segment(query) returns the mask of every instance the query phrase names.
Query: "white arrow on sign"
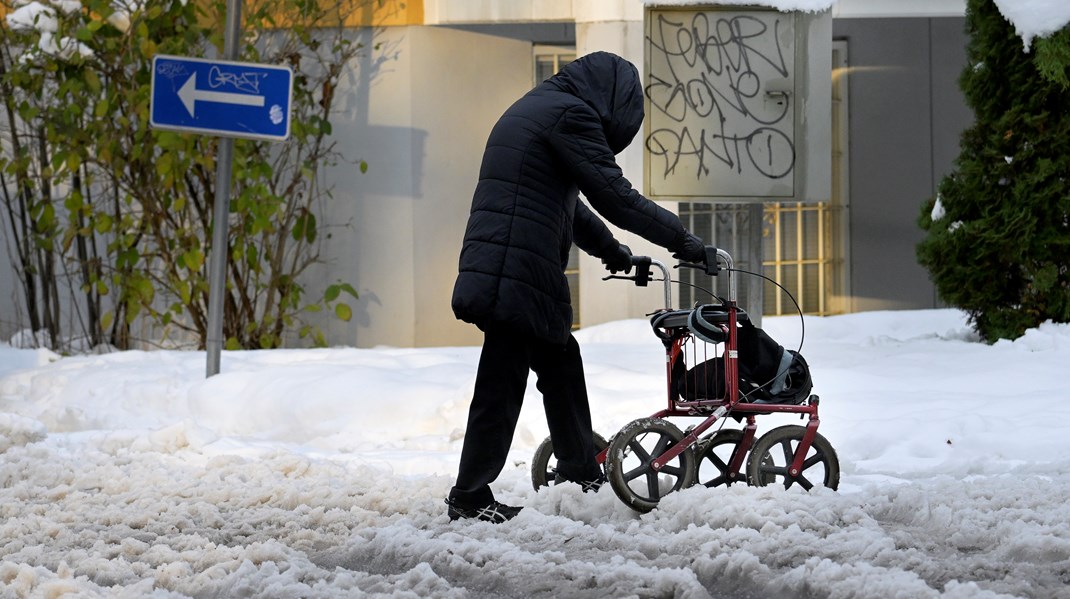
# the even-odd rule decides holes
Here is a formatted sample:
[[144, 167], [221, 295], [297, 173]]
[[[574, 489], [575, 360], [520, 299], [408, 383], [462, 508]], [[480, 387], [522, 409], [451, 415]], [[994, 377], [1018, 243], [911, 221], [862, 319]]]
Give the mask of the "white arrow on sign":
[[178, 91], [178, 95], [191, 117], [195, 117], [195, 101], [204, 101], [260, 107], [264, 106], [265, 100], [263, 96], [196, 89], [196, 72], [194, 72]]

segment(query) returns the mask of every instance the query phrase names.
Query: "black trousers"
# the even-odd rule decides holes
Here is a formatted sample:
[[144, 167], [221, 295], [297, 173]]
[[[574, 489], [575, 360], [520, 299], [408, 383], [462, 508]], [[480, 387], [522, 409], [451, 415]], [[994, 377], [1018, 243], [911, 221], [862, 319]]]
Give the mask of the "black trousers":
[[493, 501], [493, 495], [489, 486], [500, 474], [505, 465], [522, 405], [529, 371], [537, 375], [537, 389], [541, 392], [559, 474], [571, 481], [595, 480], [601, 472], [594, 459], [591, 418], [579, 346], [571, 334], [565, 345], [553, 344], [490, 325], [484, 329], [484, 338], [455, 487], [451, 488], [450, 499], [462, 505], [480, 507]]

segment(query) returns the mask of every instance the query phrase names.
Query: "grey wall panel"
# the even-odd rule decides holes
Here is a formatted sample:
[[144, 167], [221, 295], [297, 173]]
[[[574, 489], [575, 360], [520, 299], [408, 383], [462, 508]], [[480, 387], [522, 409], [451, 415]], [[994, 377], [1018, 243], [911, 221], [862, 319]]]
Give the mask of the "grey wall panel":
[[916, 19], [851, 19], [834, 21], [833, 37], [848, 40], [850, 61], [849, 79], [850, 189], [851, 215], [850, 236], [852, 307], [853, 311], [934, 307], [935, 297], [927, 272], [916, 263], [915, 246], [923, 236], [916, 223], [921, 204], [935, 193], [938, 167], [942, 173], [956, 154], [958, 134], [962, 127], [963, 100], [952, 73], [961, 68], [965, 41], [961, 18]]

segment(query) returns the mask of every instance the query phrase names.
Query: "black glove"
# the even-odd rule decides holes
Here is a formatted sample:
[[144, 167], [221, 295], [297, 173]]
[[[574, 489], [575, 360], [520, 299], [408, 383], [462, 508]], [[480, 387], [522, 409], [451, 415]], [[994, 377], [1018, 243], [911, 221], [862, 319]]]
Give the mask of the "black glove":
[[631, 260], [632, 254], [629, 247], [620, 243], [615, 251], [602, 257], [602, 261], [611, 274], [615, 274], [619, 271], [623, 271], [625, 274], [629, 273], [632, 267]]
[[705, 247], [702, 239], [685, 230], [685, 235], [682, 244], [673, 252], [673, 257], [681, 261], [690, 263], [705, 264]]

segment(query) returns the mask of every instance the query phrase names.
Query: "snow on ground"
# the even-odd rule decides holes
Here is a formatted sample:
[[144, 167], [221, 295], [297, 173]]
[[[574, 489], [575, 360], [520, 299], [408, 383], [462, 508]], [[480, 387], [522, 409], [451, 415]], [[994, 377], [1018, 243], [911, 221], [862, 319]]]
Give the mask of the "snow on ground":
[[[839, 453], [842, 471], [839, 491], [744, 487], [693, 488], [665, 497], [658, 509], [642, 516], [626, 507], [608, 486], [591, 495], [567, 485], [533, 492], [526, 463], [546, 431], [533, 382], [514, 444], [513, 463], [494, 486], [499, 499], [526, 507], [516, 519], [502, 525], [447, 521], [443, 504], [458, 457], [479, 348], [272, 351], [224, 353], [222, 374], [204, 381], [204, 353], [158, 352], [60, 358], [49, 352], [0, 346], [0, 597], [504, 597], [1070, 598], [1070, 405], [1065, 379], [1070, 357], [1070, 326], [1045, 324], [1015, 342], [977, 343], [957, 311], [936, 309], [806, 319], [806, 354], [823, 400], [821, 431]], [[596, 429], [606, 436], [663, 405], [662, 350], [642, 319], [581, 330]], [[1070, 18], [1065, 0], [996, 0], [1025, 43], [1065, 26]], [[790, 348], [799, 341], [799, 320], [767, 319], [765, 329]], [[832, 0], [767, 0], [778, 9], [823, 10]], [[764, 431], [787, 420], [770, 415], [760, 420]]]
[[[929, 310], [806, 318], [804, 350], [823, 401], [821, 430], [839, 453], [842, 471], [839, 491], [763, 487], [693, 488], [665, 497], [658, 509], [642, 516], [624, 505], [609, 486], [592, 495], [568, 485], [533, 491], [528, 469], [532, 451], [547, 432], [533, 379], [509, 466], [494, 487], [499, 500], [526, 507], [516, 519], [503, 525], [448, 521], [442, 499], [452, 484], [478, 355], [476, 347], [295, 350], [224, 352], [221, 374], [205, 381], [205, 355], [197, 352], [133, 352], [61, 358], [46, 351], [0, 347], [0, 597], [55, 597], [67, 592], [86, 597], [953, 597], [1070, 597], [1070, 398], [1064, 384], [1070, 356], [1070, 325], [1045, 324], [1015, 342], [979, 343], [957, 310]], [[662, 346], [641, 318], [580, 330], [596, 429], [607, 438], [632, 419], [646, 416], [664, 405]], [[800, 343], [800, 319], [766, 317], [763, 328], [790, 349]], [[760, 432], [794, 419], [767, 415], [759, 419]]]

